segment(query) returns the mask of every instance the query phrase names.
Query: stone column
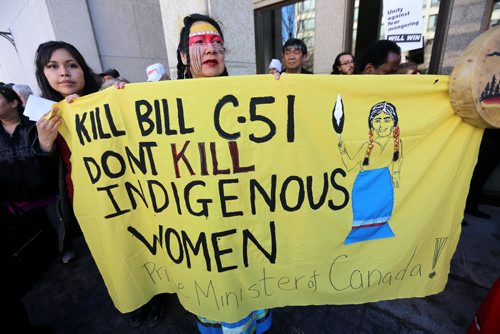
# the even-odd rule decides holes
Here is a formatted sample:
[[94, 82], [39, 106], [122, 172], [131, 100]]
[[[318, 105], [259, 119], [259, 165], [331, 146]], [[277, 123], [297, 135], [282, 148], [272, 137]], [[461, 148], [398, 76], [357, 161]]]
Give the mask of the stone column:
[[449, 30], [446, 35], [444, 43], [444, 53], [442, 56], [442, 62], [439, 71], [440, 74], [450, 74], [458, 58], [466, 47], [481, 33], [481, 26], [484, 14], [487, 10], [488, 2], [483, 0], [455, 0], [453, 4], [453, 8], [450, 20]]
[[91, 17], [93, 24], [103, 70], [110, 68], [116, 68], [123, 77], [133, 82], [143, 82], [147, 80], [146, 67], [154, 63], [162, 63], [167, 69], [168, 65], [165, 42], [163, 32], [160, 5], [158, 0], [131, 0], [127, 1], [119, 0], [87, 0]]
[[88, 6], [85, 0], [66, 1], [60, 0], [47, 0], [46, 2], [55, 35], [55, 39], [67, 42], [75, 46], [78, 50], [85, 58], [86, 62], [96, 71], [100, 71], [102, 67], [100, 59], [92, 22]]
[[75, 0], [71, 1], [57, 0], [46, 0], [56, 38], [71, 43], [80, 51], [91, 68], [97, 73], [108, 68], [115, 68], [120, 72], [121, 76], [133, 82], [142, 82], [147, 80], [146, 67], [153, 63], [159, 62], [167, 66], [166, 50], [161, 24], [162, 20], [158, 1], [86, 0]]
[[315, 36], [314, 73], [321, 74], [330, 73], [332, 69], [332, 65], [337, 54], [341, 52], [351, 50], [345, 50], [346, 46], [344, 42], [346, 39], [346, 34], [351, 33], [350, 29], [346, 29], [346, 17], [349, 13], [348, 0], [337, 1], [323, 0], [316, 0], [315, 21]]

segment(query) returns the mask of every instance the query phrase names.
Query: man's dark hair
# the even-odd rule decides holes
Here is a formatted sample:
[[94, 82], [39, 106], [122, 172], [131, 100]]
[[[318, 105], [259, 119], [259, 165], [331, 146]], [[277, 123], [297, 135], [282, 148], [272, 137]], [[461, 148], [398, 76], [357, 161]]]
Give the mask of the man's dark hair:
[[294, 38], [289, 38], [284, 44], [282, 48], [282, 53], [284, 54], [287, 47], [294, 47], [298, 46], [302, 50], [302, 54], [305, 55], [307, 55], [307, 47], [305, 43], [300, 39]]
[[362, 74], [367, 64], [371, 63], [376, 69], [381, 65], [387, 62], [389, 52], [392, 52], [401, 55], [401, 50], [399, 46], [395, 43], [391, 41], [387, 40], [378, 40], [369, 45], [363, 54], [359, 63], [358, 72]]
[[354, 56], [352, 53], [348, 52], [342, 52], [337, 55], [332, 66], [332, 70], [331, 74], [339, 74], [341, 73], [338, 67], [341, 66], [340, 61], [340, 57], [345, 56], [343, 55], [348, 55], [352, 57], [353, 61], [355, 61]]
[[11, 104], [14, 100], [18, 102], [17, 107], [18, 112], [21, 114], [24, 110], [21, 99], [17, 93], [10, 87], [8, 85], [2, 84], [4, 85], [0, 85], [0, 95], [1, 95]]
[[39, 45], [35, 57], [36, 70], [35, 75], [43, 98], [58, 102], [64, 99], [60, 92], [57, 91], [51, 87], [44, 73], [44, 69], [50, 60], [53, 52], [59, 49], [64, 49], [74, 58], [81, 68], [83, 72], [85, 84], [82, 92], [82, 96], [96, 92], [100, 89], [101, 83], [97, 75], [88, 65], [79, 51], [72, 45], [63, 41], [49, 41]]

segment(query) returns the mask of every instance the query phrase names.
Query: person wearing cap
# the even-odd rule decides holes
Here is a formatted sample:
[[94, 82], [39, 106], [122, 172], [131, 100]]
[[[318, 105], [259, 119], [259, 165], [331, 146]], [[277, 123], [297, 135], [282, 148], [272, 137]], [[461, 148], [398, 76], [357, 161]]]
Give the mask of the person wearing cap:
[[305, 70], [303, 67], [307, 59], [307, 47], [304, 42], [300, 39], [294, 38], [290, 38], [284, 43], [282, 50], [282, 54], [284, 66], [284, 71], [281, 73], [302, 74], [312, 74], [312, 72]]
[[110, 68], [105, 71], [99, 74], [103, 81], [115, 79], [118, 79], [120, 76], [119, 72], [115, 69]]
[[115, 69], [110, 68], [103, 72], [98, 75], [102, 78], [102, 84], [99, 90], [103, 90], [110, 87], [114, 86], [120, 83], [121, 82], [125, 83], [129, 83], [130, 82], [126, 79], [120, 76], [120, 73]]
[[282, 66], [281, 62], [277, 59], [272, 59], [269, 65], [268, 69], [270, 74], [281, 73], [282, 67]]
[[147, 67], [146, 71], [147, 75], [147, 81], [149, 82], [166, 80], [170, 80], [170, 78], [166, 72], [164, 65], [160, 63], [156, 63]]
[[20, 97], [22, 102], [22, 106], [25, 107], [28, 99], [30, 95], [34, 95], [33, 94], [32, 90], [29, 85], [23, 84], [14, 84], [12, 87], [12, 88], [17, 94]]

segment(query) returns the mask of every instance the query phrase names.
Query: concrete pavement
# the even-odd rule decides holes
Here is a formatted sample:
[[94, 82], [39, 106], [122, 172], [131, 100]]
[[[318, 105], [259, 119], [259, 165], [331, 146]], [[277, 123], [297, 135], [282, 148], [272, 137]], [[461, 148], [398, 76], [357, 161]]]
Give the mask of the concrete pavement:
[[[500, 273], [500, 206], [481, 205], [479, 209], [492, 215], [491, 219], [481, 219], [465, 214], [468, 226], [463, 226], [459, 243], [451, 264], [451, 270], [445, 290], [439, 294], [423, 298], [412, 298], [357, 305], [332, 305], [277, 308], [273, 310], [273, 324], [270, 333], [451, 333], [464, 333], [484, 297]], [[196, 333], [195, 318], [179, 304], [176, 295], [168, 295], [166, 314], [161, 322], [155, 328], [150, 328], [145, 324], [137, 329], [131, 327], [127, 316], [120, 313], [114, 308], [100, 275], [84, 241], [82, 237], [76, 242], [78, 257], [73, 262], [66, 264], [55, 262], [24, 300], [33, 323], [39, 325], [48, 325], [57, 333], [153, 333]]]

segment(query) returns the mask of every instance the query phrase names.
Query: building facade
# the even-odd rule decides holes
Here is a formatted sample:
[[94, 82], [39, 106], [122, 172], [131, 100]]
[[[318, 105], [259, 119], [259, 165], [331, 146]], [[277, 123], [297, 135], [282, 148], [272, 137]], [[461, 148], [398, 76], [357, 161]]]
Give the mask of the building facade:
[[[266, 73], [269, 62], [272, 58], [281, 58], [281, 44], [289, 37], [303, 38], [309, 49], [308, 68], [319, 74], [330, 73], [335, 55], [343, 51], [351, 51], [357, 55], [371, 42], [383, 36], [382, 0], [244, 0], [238, 1], [216, 0], [16, 0], [0, 2], [0, 82], [29, 84], [37, 93], [34, 61], [35, 51], [40, 43], [50, 40], [63, 40], [76, 46], [97, 74], [110, 67], [117, 69], [123, 77], [132, 82], [146, 81], [146, 66], [155, 63], [163, 63], [170, 71], [170, 77], [176, 78], [177, 57], [176, 52], [182, 20], [185, 15], [196, 12], [208, 14], [223, 23], [223, 27], [227, 49], [226, 64], [231, 75]], [[450, 74], [457, 59], [470, 42], [482, 32], [500, 23], [500, 0], [422, 0], [425, 35], [424, 49], [406, 55], [416, 61], [430, 73]]]
[[[108, 68], [116, 68], [126, 78], [132, 82], [146, 81], [145, 69], [150, 64], [160, 62], [170, 69], [171, 77], [175, 78], [177, 61], [176, 50], [183, 16], [194, 12], [207, 13], [222, 22], [228, 50], [227, 57], [228, 68], [231, 75], [265, 73], [271, 58], [281, 58], [281, 46], [288, 37], [296, 37], [305, 40], [309, 50], [308, 68], [316, 73], [330, 73], [334, 57], [342, 51], [350, 51], [358, 55], [372, 41], [383, 37], [382, 0], [304, 0], [300, 1], [266, 0], [244, 0], [240, 1], [220, 0], [109, 0], [105, 1], [93, 0], [19, 0], [0, 2], [0, 73], [0, 81], [26, 83], [35, 88], [34, 69], [34, 55], [38, 45], [48, 40], [63, 40], [73, 44], [79, 49], [96, 72], [100, 72]], [[412, 60], [417, 60], [422, 69], [435, 73], [449, 74], [461, 52], [480, 33], [500, 22], [500, 0], [416, 0], [422, 1], [424, 29], [424, 48], [405, 55]]]

